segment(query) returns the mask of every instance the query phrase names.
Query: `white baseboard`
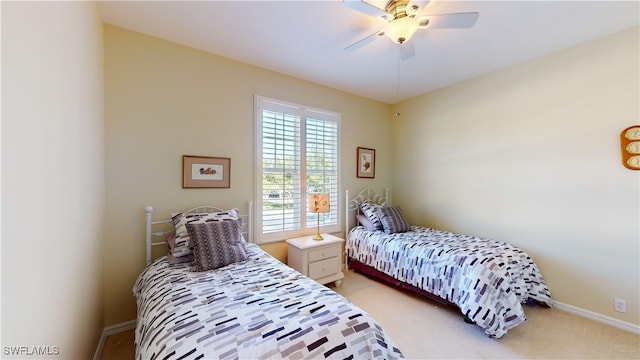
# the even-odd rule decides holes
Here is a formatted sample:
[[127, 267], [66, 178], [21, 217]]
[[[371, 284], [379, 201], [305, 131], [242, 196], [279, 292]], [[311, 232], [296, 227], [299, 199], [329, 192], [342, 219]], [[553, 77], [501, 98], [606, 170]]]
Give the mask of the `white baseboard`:
[[560, 302], [554, 301], [553, 305], [558, 309], [564, 311], [599, 322], [624, 330], [640, 335], [640, 326], [604, 315], [580, 308], [574, 306]]
[[102, 352], [107, 336], [114, 334], [136, 328], [136, 320], [132, 320], [126, 322], [110, 326], [104, 328], [96, 350], [94, 355], [93, 360], [100, 360]]

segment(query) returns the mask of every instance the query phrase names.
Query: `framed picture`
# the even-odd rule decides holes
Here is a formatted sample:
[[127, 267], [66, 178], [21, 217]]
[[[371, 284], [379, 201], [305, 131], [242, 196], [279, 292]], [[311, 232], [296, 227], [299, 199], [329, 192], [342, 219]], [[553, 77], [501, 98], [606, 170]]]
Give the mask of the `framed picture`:
[[183, 188], [230, 188], [230, 158], [208, 157], [199, 156], [183, 155]]
[[375, 178], [375, 149], [359, 147], [357, 149], [357, 178]]

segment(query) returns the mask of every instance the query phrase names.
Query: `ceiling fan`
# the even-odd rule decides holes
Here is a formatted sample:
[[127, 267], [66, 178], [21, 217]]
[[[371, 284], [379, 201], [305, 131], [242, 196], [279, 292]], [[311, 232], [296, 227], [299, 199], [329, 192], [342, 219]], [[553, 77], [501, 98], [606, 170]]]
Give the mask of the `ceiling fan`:
[[415, 51], [412, 43], [408, 41], [415, 32], [421, 29], [444, 29], [469, 28], [474, 25], [479, 16], [478, 12], [455, 13], [434, 15], [421, 14], [430, 0], [417, 1], [401, 0], [389, 0], [383, 9], [373, 4], [371, 0], [342, 0], [344, 6], [371, 16], [379, 17], [386, 21], [387, 25], [383, 28], [346, 47], [347, 51], [354, 51], [372, 42], [378, 38], [387, 35], [391, 40], [400, 45], [400, 59], [405, 60], [415, 56]]

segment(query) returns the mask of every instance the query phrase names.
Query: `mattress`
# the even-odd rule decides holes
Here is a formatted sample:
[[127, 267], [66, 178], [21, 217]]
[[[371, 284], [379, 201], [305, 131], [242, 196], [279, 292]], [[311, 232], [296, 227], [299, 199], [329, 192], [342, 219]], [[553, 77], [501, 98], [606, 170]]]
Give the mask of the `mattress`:
[[369, 231], [359, 225], [349, 232], [345, 250], [349, 257], [403, 282], [419, 288], [457, 305], [463, 314], [485, 330], [486, 335], [498, 338], [506, 334], [508, 330], [524, 322], [526, 318], [522, 304], [542, 304], [552, 307], [551, 294], [538, 267], [527, 253], [509, 243], [423, 227], [411, 226], [410, 232], [387, 234], [382, 231]]
[[211, 271], [191, 273], [189, 264], [169, 265], [166, 256], [156, 260], [140, 273], [133, 289], [139, 307], [135, 337], [136, 359], [271, 359], [278, 358], [301, 359], [398, 359], [404, 357], [390, 337], [371, 316], [329, 288], [306, 277], [275, 259], [255, 244], [247, 244], [249, 260]]

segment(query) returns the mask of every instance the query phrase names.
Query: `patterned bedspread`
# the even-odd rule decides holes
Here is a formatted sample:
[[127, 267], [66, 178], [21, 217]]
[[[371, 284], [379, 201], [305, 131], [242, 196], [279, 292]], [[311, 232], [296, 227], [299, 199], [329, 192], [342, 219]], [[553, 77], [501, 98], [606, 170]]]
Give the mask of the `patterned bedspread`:
[[166, 257], [160, 258], [147, 267], [138, 278], [133, 289], [138, 305], [138, 315], [135, 340], [137, 359], [274, 359], [280, 358], [301, 359], [315, 358], [350, 359], [397, 359], [403, 357], [390, 338], [372, 317], [332, 290], [304, 276], [273, 258], [254, 244], [247, 244], [249, 260], [206, 272], [191, 272], [188, 265], [169, 265]]
[[346, 250], [349, 257], [359, 261], [401, 281], [415, 286], [456, 304], [464, 314], [485, 330], [486, 335], [498, 338], [503, 336], [510, 329], [527, 320], [521, 303], [529, 303], [534, 300], [552, 307], [552, 302], [550, 292], [537, 266], [525, 252], [507, 243], [427, 228], [411, 226], [411, 231], [404, 233], [386, 234], [382, 231], [368, 231], [359, 225], [349, 232]]

